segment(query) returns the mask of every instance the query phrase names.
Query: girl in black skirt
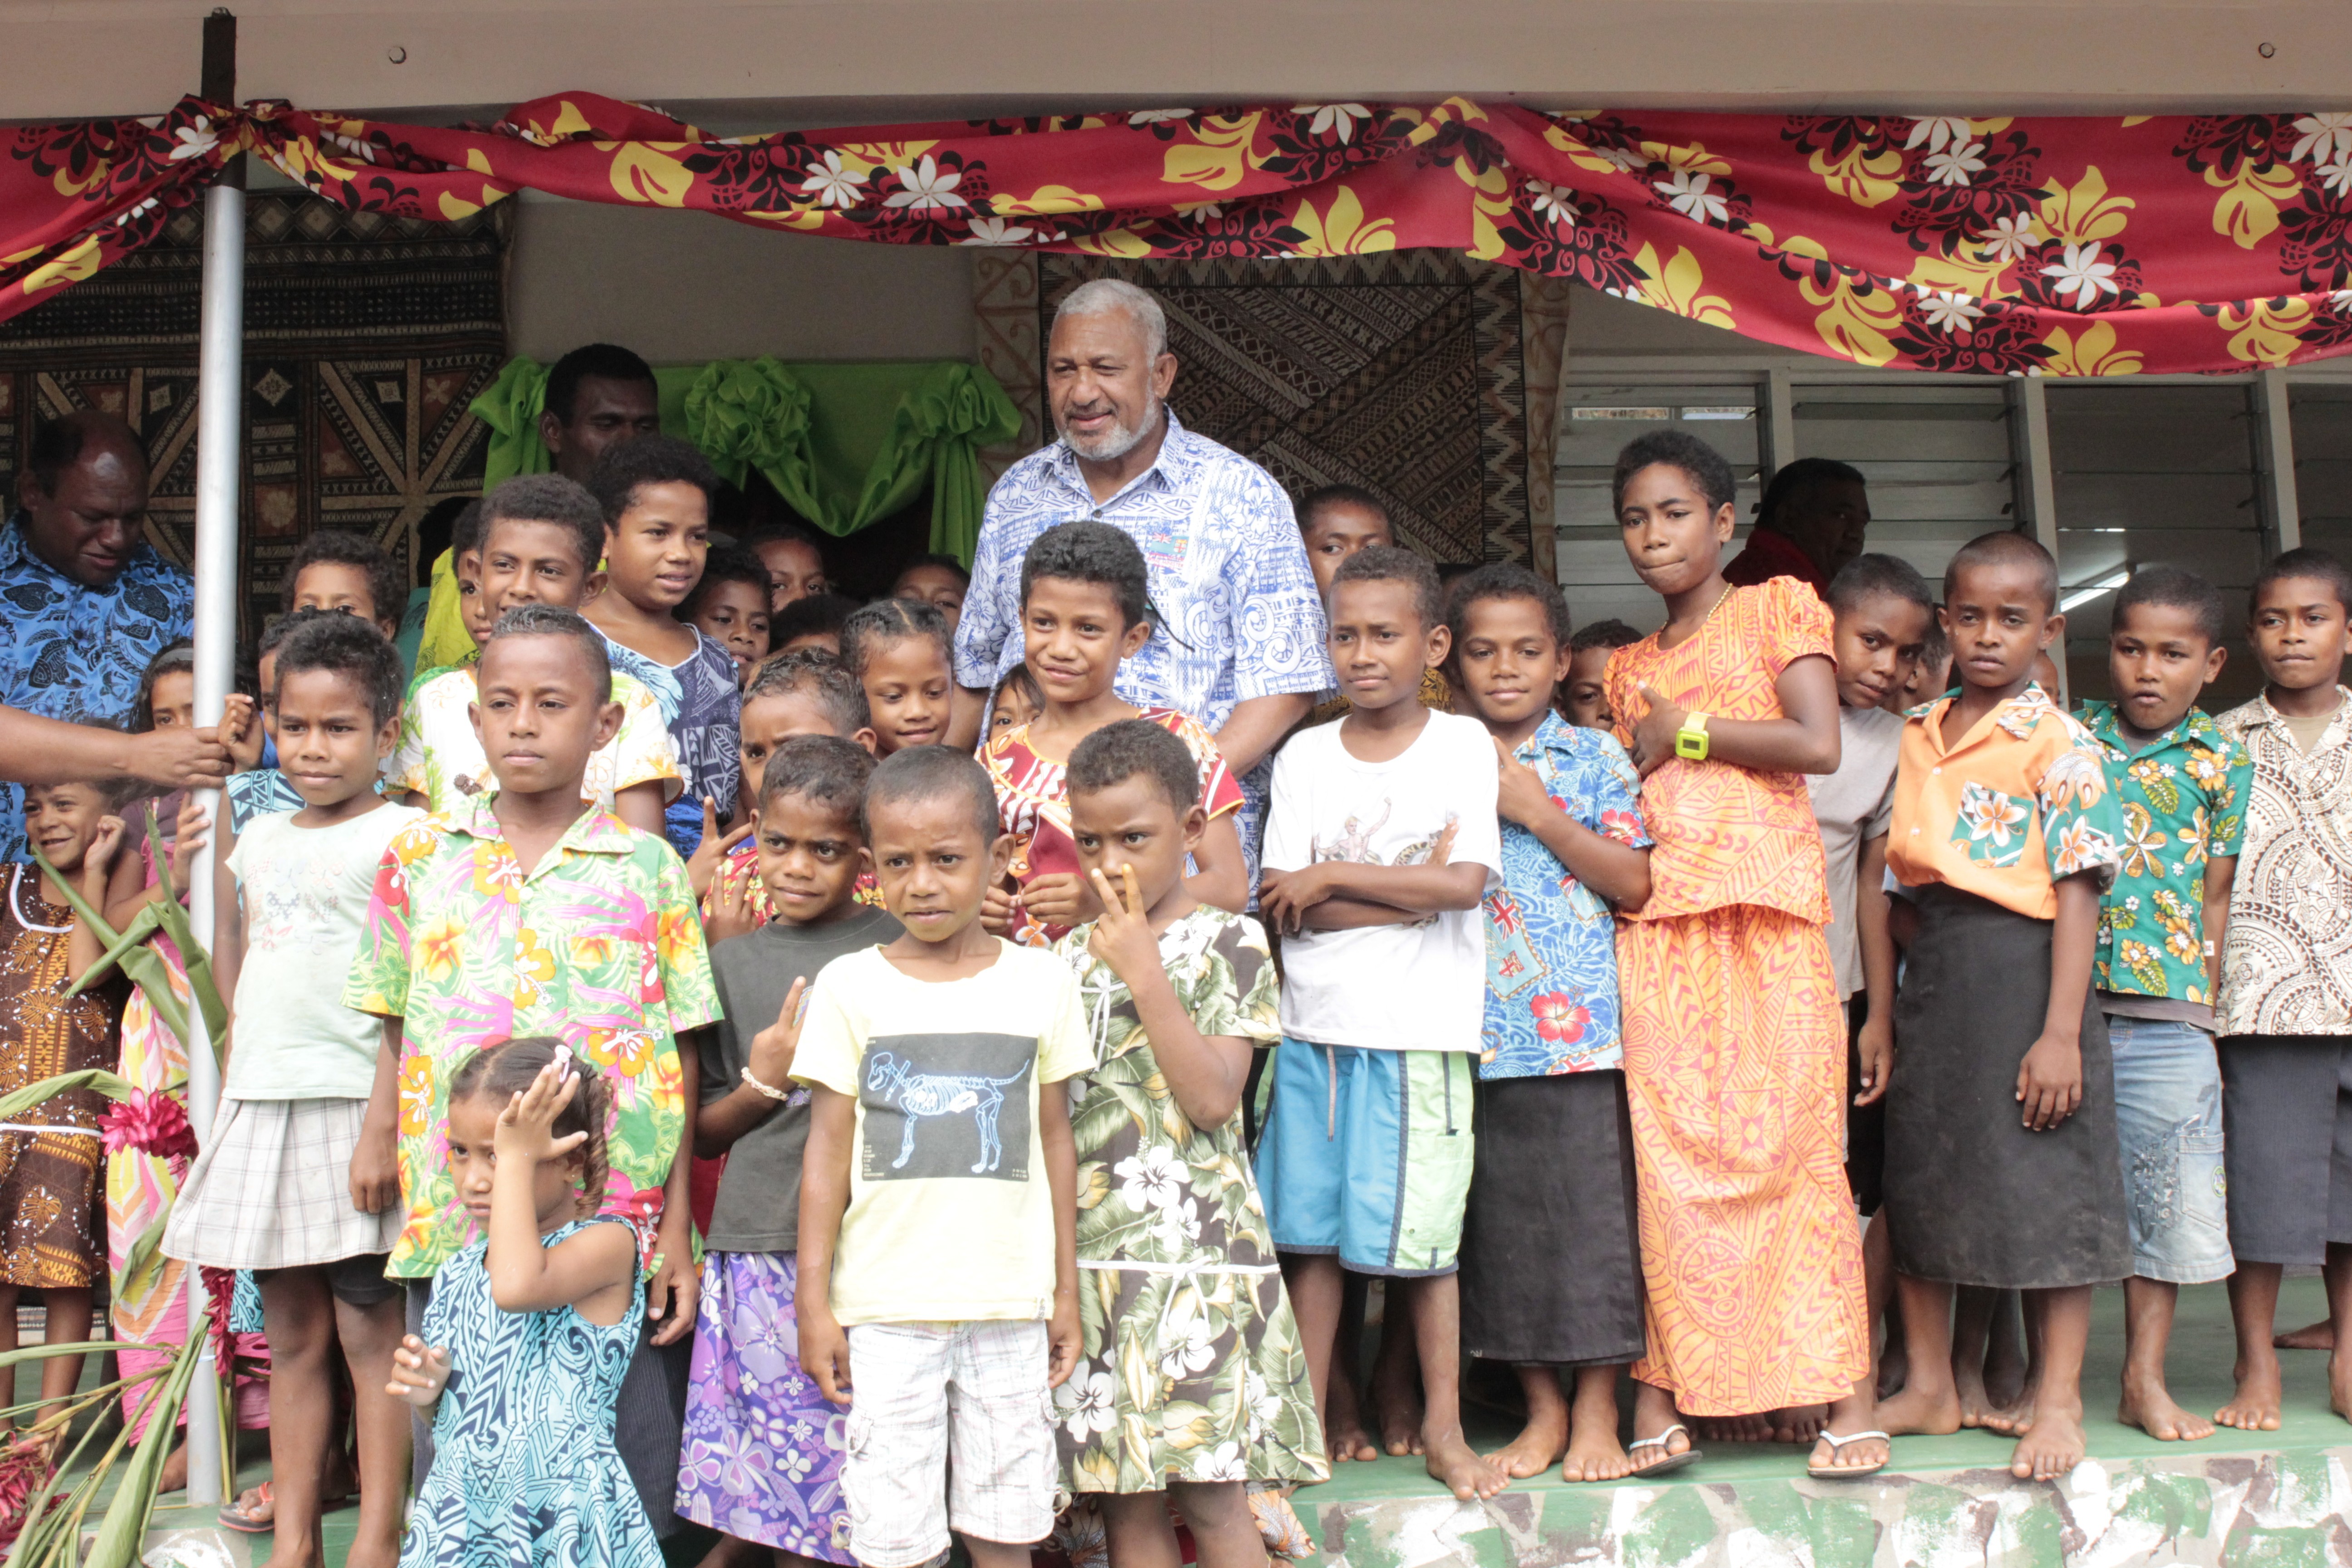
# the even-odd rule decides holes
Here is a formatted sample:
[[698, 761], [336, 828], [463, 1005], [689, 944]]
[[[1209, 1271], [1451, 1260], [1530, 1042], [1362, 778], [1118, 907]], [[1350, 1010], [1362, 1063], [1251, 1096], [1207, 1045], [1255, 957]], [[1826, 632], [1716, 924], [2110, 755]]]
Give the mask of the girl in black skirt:
[[2055, 562], [2027, 535], [1998, 532], [1965, 545], [1947, 569], [1943, 616], [1962, 690], [1916, 710], [1906, 721], [1887, 859], [1906, 895], [1908, 964], [1895, 1008], [1896, 1063], [1887, 1100], [1884, 1195], [1908, 1349], [1909, 1384], [1878, 1411], [1890, 1433], [1950, 1433], [1961, 1415], [1949, 1368], [1952, 1286], [2021, 1289], [2043, 1324], [2043, 1354], [2021, 1404], [1987, 1424], [2020, 1434], [2011, 1469], [2020, 1479], [2055, 1479], [2085, 1457], [2079, 1379], [2095, 1285], [2130, 1274], [2108, 1042], [2090, 983], [2102, 889], [2119, 858], [2120, 824], [2095, 741], [2032, 679], [2033, 660], [2061, 631]]
[[[1486, 896], [1487, 984], [1475, 1113], [1475, 1162], [1460, 1253], [1463, 1344], [1471, 1354], [1514, 1364], [1529, 1406], [1527, 1428], [1491, 1460], [1514, 1478], [1538, 1475], [1559, 1461], [1564, 1480], [1592, 1481], [1683, 1467], [1696, 1451], [1667, 1455], [1664, 1443], [1638, 1444], [1632, 1457], [1617, 1439], [1616, 1373], [1643, 1352], [1633, 1152], [1619, 1038], [1613, 907], [1639, 907], [1649, 896], [1648, 837], [1637, 811], [1638, 778], [1622, 747], [1605, 731], [1570, 727], [1549, 709], [1551, 692], [1569, 671], [1568, 616], [1559, 590], [1520, 566], [1485, 566], [1456, 584], [1452, 601], [1453, 684], [1491, 731], [1501, 757], [1502, 886]], [[1562, 1371], [1570, 1372], [1574, 1397], [1563, 1395]]]

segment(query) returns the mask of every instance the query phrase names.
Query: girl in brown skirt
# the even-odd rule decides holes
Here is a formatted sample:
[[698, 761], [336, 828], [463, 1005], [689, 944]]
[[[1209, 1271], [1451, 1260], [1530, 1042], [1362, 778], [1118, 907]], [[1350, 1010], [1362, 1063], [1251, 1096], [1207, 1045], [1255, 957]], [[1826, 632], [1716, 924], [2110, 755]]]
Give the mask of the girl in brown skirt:
[[[47, 1313], [45, 1343], [72, 1343], [91, 1338], [92, 1276], [106, 1254], [92, 1222], [103, 1146], [99, 1130], [105, 1097], [85, 1089], [50, 1098], [0, 1127], [0, 1352], [16, 1349], [16, 1307], [24, 1289], [38, 1291]], [[0, 905], [0, 1094], [58, 1075], [114, 1065], [116, 1034], [126, 988], [119, 974], [68, 1001], [64, 994], [103, 952], [96, 934], [74, 915], [63, 890], [34, 863], [5, 867], [7, 896]], [[124, 830], [107, 793], [96, 784], [71, 784], [26, 789], [24, 816], [29, 840], [90, 904], [103, 904], [107, 871]], [[44, 1360], [40, 1389], [45, 1402], [66, 1398], [79, 1382], [80, 1356]]]

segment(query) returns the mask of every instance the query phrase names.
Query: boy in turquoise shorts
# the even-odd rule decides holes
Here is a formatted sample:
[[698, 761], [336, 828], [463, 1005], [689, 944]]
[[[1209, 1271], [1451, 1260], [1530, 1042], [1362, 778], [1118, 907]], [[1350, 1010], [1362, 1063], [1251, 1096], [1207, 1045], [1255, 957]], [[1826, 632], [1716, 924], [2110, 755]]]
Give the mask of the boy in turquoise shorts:
[[1472, 1064], [1481, 1047], [1486, 963], [1482, 897], [1500, 878], [1496, 748], [1480, 721], [1423, 708], [1418, 698], [1423, 672], [1444, 663], [1451, 644], [1433, 569], [1404, 550], [1370, 546], [1342, 563], [1330, 588], [1328, 647], [1349, 711], [1339, 722], [1301, 731], [1276, 757], [1260, 890], [1262, 918], [1284, 935], [1285, 979], [1272, 1101], [1257, 1157], [1263, 1194], [1321, 1409], [1328, 1388], [1346, 1270], [1387, 1277], [1409, 1308], [1424, 1377], [1423, 1437], [1429, 1473], [1464, 1500], [1494, 1495], [1507, 1478], [1463, 1438], [1458, 1406], [1460, 1323], [1457, 1255], [1472, 1164]]

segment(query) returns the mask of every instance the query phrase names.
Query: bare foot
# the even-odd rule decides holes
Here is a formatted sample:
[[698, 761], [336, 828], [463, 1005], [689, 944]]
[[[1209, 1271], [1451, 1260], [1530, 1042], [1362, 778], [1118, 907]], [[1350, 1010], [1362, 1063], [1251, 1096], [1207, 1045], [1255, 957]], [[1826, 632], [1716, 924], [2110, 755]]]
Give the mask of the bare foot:
[[1891, 1443], [1884, 1438], [1867, 1438], [1834, 1447], [1829, 1442], [1826, 1434], [1817, 1433], [1814, 1447], [1809, 1460], [1809, 1468], [1822, 1470], [1874, 1470], [1892, 1461]]
[[1380, 1450], [1361, 1421], [1360, 1401], [1351, 1384], [1336, 1365], [1332, 1368], [1326, 1394], [1327, 1413], [1325, 1426], [1329, 1458], [1336, 1462], [1371, 1461], [1381, 1458]]
[[1908, 1369], [1907, 1348], [1899, 1334], [1890, 1334], [1888, 1342], [1879, 1355], [1876, 1396], [1883, 1400], [1901, 1391], [1907, 1382]]
[[1380, 1444], [1392, 1458], [1423, 1454], [1425, 1448], [1423, 1429], [1423, 1409], [1417, 1387], [1376, 1388], [1373, 1400], [1380, 1433]]
[[1703, 1441], [1759, 1443], [1772, 1441], [1772, 1425], [1770, 1417], [1764, 1412], [1734, 1416], [1694, 1417], [1690, 1423]]
[[1817, 1438], [1823, 1426], [1827, 1413], [1827, 1405], [1812, 1405], [1803, 1406], [1787, 1407], [1769, 1413], [1770, 1441], [1785, 1444], [1810, 1444]]
[[1508, 1477], [1474, 1451], [1457, 1426], [1441, 1433], [1423, 1433], [1420, 1446], [1426, 1451], [1426, 1473], [1448, 1487], [1457, 1499], [1464, 1501], [1491, 1498], [1507, 1486]]
[[2352, 1421], [2352, 1358], [2342, 1352], [2335, 1352], [2330, 1355], [2329, 1367], [2331, 1408], [2340, 1416]]
[[1965, 1428], [1979, 1428], [1986, 1426], [1988, 1416], [1999, 1407], [1999, 1402], [1990, 1397], [1986, 1387], [1982, 1368], [1974, 1364], [1960, 1364], [1954, 1368], [1954, 1389], [1959, 1410], [1959, 1425]]
[[2273, 1340], [2273, 1348], [2284, 1349], [2333, 1351], [2336, 1346], [2332, 1321], [2326, 1318], [2302, 1328], [2278, 1334]]
[[1613, 1420], [1607, 1423], [1580, 1421], [1575, 1423], [1561, 1469], [1561, 1479], [1570, 1482], [1612, 1481], [1632, 1474], [1633, 1467], [1625, 1448], [1619, 1443]]
[[[1424, 1413], [1420, 1364], [1412, 1336], [1401, 1316], [1384, 1317], [1379, 1352], [1369, 1384], [1367, 1404], [1382, 1448], [1393, 1458], [1424, 1453]], [[1407, 1310], [1399, 1291], [1384, 1291], [1384, 1314], [1402, 1314]]]
[[2279, 1364], [2273, 1355], [2260, 1365], [2249, 1365], [2242, 1359], [2235, 1370], [2236, 1390], [2231, 1400], [2218, 1411], [2213, 1418], [2219, 1425], [2249, 1431], [2271, 1431], [2279, 1429], [2283, 1394]]
[[2214, 1430], [2212, 1424], [2182, 1409], [2172, 1398], [2161, 1378], [2138, 1379], [2127, 1373], [2124, 1378], [2116, 1418], [2125, 1424], [2137, 1426], [2158, 1439], [2168, 1441], [2197, 1440], [2210, 1436]]
[[1979, 1427], [2008, 1436], [2021, 1436], [2031, 1429], [2036, 1417], [2036, 1397], [2033, 1390], [2028, 1389], [2013, 1403], [1983, 1411], [1979, 1423]]
[[1487, 1462], [1511, 1479], [1524, 1479], [1543, 1473], [1569, 1449], [1569, 1423], [1565, 1401], [1544, 1410], [1531, 1413], [1528, 1425], [1511, 1443], [1486, 1457]]
[[2038, 1401], [2031, 1420], [2013, 1452], [2011, 1469], [2013, 1478], [2049, 1481], [2064, 1477], [2084, 1460], [2087, 1447], [2079, 1405], [2059, 1405]]
[[1948, 1385], [1939, 1390], [1926, 1389], [1914, 1384], [1893, 1397], [1878, 1402], [1874, 1426], [1895, 1435], [1948, 1435], [1960, 1428], [1960, 1409], [1957, 1395]]
[[157, 1481], [157, 1492], [162, 1493], [184, 1490], [186, 1485], [188, 1461], [186, 1446], [183, 1443], [172, 1449], [165, 1459]]

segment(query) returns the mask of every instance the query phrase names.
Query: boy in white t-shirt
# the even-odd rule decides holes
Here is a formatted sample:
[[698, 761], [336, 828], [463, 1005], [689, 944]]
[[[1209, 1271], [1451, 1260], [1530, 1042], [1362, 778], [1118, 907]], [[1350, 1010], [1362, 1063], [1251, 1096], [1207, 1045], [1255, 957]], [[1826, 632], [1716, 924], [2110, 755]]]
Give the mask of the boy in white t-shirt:
[[[232, 1031], [216, 1120], [173, 1209], [161, 1246], [165, 1256], [214, 1268], [256, 1269], [272, 1357], [270, 1444], [279, 1562], [320, 1558], [321, 1478], [338, 1433], [331, 1362], [338, 1339], [354, 1391], [361, 1504], [355, 1551], [387, 1562], [397, 1552], [410, 1453], [407, 1408], [386, 1393], [386, 1369], [404, 1327], [401, 1286], [383, 1272], [404, 1217], [391, 1108], [397, 1083], [375, 1018], [343, 1005], [333, 981], [353, 967], [380, 864], [392, 839], [423, 814], [386, 801], [375, 789], [380, 760], [394, 743], [403, 680], [399, 654], [375, 626], [354, 616], [323, 615], [296, 628], [277, 650], [268, 714], [282, 774], [304, 802], [300, 809], [249, 821], [217, 871], [215, 965], [232, 1002]], [[371, 1100], [382, 1112], [368, 1131]]]
[[1011, 852], [987, 773], [968, 752], [925, 745], [895, 752], [873, 772], [862, 813], [866, 841], [886, 908], [905, 928], [895, 941], [833, 960], [818, 974], [792, 1047], [792, 1077], [814, 1089], [798, 1224], [801, 1363], [829, 1400], [856, 1405], [841, 1478], [856, 1560], [870, 1568], [911, 1568], [946, 1552], [952, 1527], [978, 1568], [1021, 1568], [1053, 1525], [1058, 1465], [1047, 1393], [1067, 1378], [1080, 1352], [1076, 1253], [1075, 1150], [1065, 1082], [1094, 1066], [1095, 1050], [1073, 971], [1050, 951], [1006, 943], [977, 923], [987, 889], [1005, 878]]
[[1283, 1035], [1257, 1168], [1320, 1406], [1327, 1394], [1345, 1270], [1389, 1277], [1409, 1307], [1423, 1376], [1423, 1439], [1429, 1472], [1464, 1500], [1494, 1495], [1507, 1478], [1466, 1444], [1459, 1422], [1459, 1305], [1455, 1261], [1472, 1165], [1472, 1063], [1481, 1045], [1486, 958], [1481, 898], [1500, 878], [1496, 746], [1478, 721], [1426, 710], [1417, 699], [1423, 670], [1442, 665], [1450, 647], [1436, 574], [1424, 560], [1402, 549], [1371, 546], [1349, 558], [1334, 576], [1328, 602], [1328, 647], [1349, 714], [1292, 738], [1276, 758], [1259, 899], [1263, 919], [1284, 934]]

